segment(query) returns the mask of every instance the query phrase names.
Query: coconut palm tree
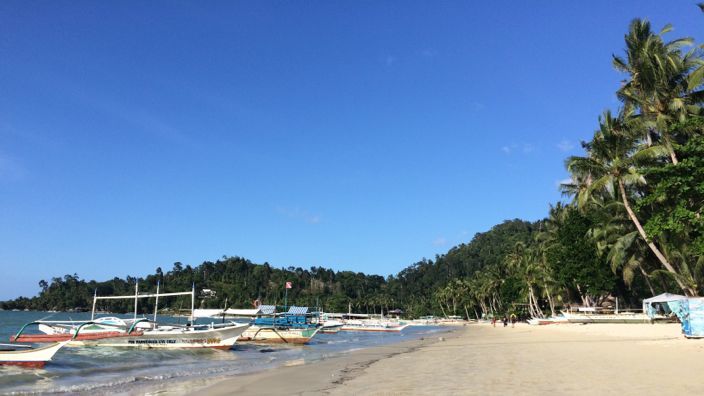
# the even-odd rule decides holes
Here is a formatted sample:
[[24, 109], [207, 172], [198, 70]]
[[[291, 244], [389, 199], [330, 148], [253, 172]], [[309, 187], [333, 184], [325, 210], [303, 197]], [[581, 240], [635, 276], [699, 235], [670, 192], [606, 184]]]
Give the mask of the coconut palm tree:
[[[631, 206], [629, 190], [634, 186], [645, 184], [645, 180], [638, 170], [638, 165], [667, 155], [668, 151], [664, 146], [658, 145], [643, 148], [637, 147], [638, 140], [637, 131], [630, 129], [622, 115], [618, 117], [613, 117], [610, 111], [606, 111], [599, 121], [600, 128], [595, 134], [591, 142], [584, 145], [588, 153], [586, 157], [571, 156], [566, 161], [567, 169], [578, 178], [585, 180], [591, 178], [588, 187], [579, 193], [583, 194], [606, 193], [614, 198], [619, 197], [630, 219], [643, 239], [664, 268], [674, 276], [678, 284], [684, 292], [694, 296], [695, 291], [678, 278], [679, 274], [655, 243], [646, 233], [640, 221]], [[589, 199], [578, 197], [577, 202], [589, 202]]]
[[626, 58], [613, 55], [613, 64], [616, 69], [630, 76], [616, 93], [629, 110], [638, 111], [638, 115], [647, 127], [645, 131], [648, 142], [652, 142], [652, 135], [656, 135], [667, 149], [673, 163], [679, 163], [673, 145], [676, 138], [670, 132], [669, 125], [673, 122], [683, 121], [689, 114], [698, 114], [700, 109], [696, 104], [701, 103], [704, 98], [703, 92], [696, 90], [701, 84], [698, 68], [703, 64], [696, 47], [685, 53], [682, 48], [693, 44], [692, 38], [680, 38], [666, 43], [662, 36], [673, 29], [669, 24], [656, 34], [651, 29], [651, 24], [646, 20], [636, 19], [631, 22], [628, 33], [625, 37], [626, 46], [625, 50]]

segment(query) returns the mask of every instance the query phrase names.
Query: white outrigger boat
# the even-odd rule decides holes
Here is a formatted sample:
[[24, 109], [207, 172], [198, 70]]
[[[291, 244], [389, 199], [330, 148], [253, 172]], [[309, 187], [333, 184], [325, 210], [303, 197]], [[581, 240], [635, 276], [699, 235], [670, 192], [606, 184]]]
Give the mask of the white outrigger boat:
[[632, 312], [608, 313], [604, 313], [596, 311], [580, 311], [576, 313], [572, 312], [562, 311], [562, 316], [570, 323], [586, 324], [591, 323], [610, 323], [633, 324], [652, 323], [652, 319], [647, 314]]
[[320, 331], [321, 333], [330, 334], [335, 334], [339, 332], [345, 324], [341, 321], [335, 320], [326, 320], [321, 322], [321, 327]]
[[45, 364], [52, 359], [55, 354], [68, 342], [64, 342], [56, 343], [38, 348], [34, 348], [28, 345], [10, 344], [0, 344], [0, 365], [12, 365], [26, 367], [39, 368], [44, 367]]
[[543, 325], [558, 324], [562, 324], [569, 323], [568, 319], [563, 316], [554, 316], [556, 317], [538, 318], [531, 318], [526, 321], [531, 325]]
[[406, 324], [400, 324], [388, 321], [366, 320], [346, 320], [344, 324], [341, 328], [342, 331], [359, 331], [382, 332], [400, 332], [410, 325]]
[[[215, 324], [198, 325], [194, 324], [195, 288], [189, 292], [159, 293], [158, 285], [156, 294], [139, 294], [137, 287], [134, 296], [94, 296], [91, 320], [83, 322], [38, 321], [27, 324], [11, 339], [16, 342], [40, 342], [69, 341], [69, 346], [98, 346], [154, 348], [199, 348], [230, 349], [241, 335], [251, 325], [231, 322]], [[185, 325], [177, 325], [173, 324], [161, 325], [157, 323], [158, 299], [162, 296], [191, 295], [191, 314], [189, 322]], [[134, 319], [128, 320], [112, 317], [95, 319], [95, 308], [97, 300], [114, 300], [117, 299], [135, 299]], [[139, 298], [156, 298], [154, 320], [150, 321], [146, 318], [137, 318], [137, 306]], [[38, 324], [43, 334], [22, 334], [28, 325]]]
[[226, 317], [245, 318], [253, 324], [241, 334], [239, 341], [264, 344], [288, 344], [297, 345], [306, 344], [311, 341], [316, 334], [321, 331], [322, 327], [315, 323], [311, 322], [307, 307], [301, 307], [291, 306], [288, 312], [276, 312], [276, 306], [270, 305], [261, 305], [254, 309], [230, 309], [220, 310], [206, 309], [196, 310], [196, 316], [213, 318]]
[[327, 321], [335, 319], [343, 323], [339, 331], [354, 331], [377, 332], [401, 332], [410, 325], [397, 319], [388, 319], [381, 315], [359, 314], [349, 312], [347, 313], [326, 313], [325, 319]]

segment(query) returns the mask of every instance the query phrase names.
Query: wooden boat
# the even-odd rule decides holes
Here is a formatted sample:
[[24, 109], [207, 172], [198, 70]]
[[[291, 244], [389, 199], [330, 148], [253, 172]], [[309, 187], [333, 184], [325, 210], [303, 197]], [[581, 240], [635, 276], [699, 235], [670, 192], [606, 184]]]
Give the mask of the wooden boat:
[[421, 316], [423, 317], [409, 321], [409, 325], [412, 326], [437, 326], [439, 322], [439, 319], [433, 316]]
[[611, 323], [632, 324], [651, 323], [652, 319], [646, 314], [635, 312], [611, 312], [603, 310], [598, 310], [590, 308], [582, 308], [576, 312], [561, 311], [561, 315], [570, 323], [586, 324], [589, 323]]
[[32, 348], [31, 346], [14, 344], [0, 344], [0, 365], [13, 365], [26, 367], [39, 368], [43, 367], [67, 342], [61, 342], [37, 348]]
[[343, 326], [345, 324], [341, 321], [333, 320], [326, 320], [321, 323], [321, 327], [320, 332], [326, 334], [335, 334], [339, 332]]
[[173, 326], [174, 325], [161, 325], [151, 330], [146, 330], [135, 336], [127, 336], [96, 338], [91, 340], [71, 341], [77, 345], [94, 346], [151, 348], [169, 348], [174, 349], [195, 348], [230, 349], [237, 341], [244, 331], [250, 328], [249, 324], [229, 322], [220, 324]]
[[320, 331], [320, 327], [299, 328], [268, 326], [261, 326], [253, 325], [242, 334], [240, 342], [266, 343], [291, 344], [306, 344]]
[[[87, 321], [42, 321], [32, 322], [24, 325], [16, 335], [10, 337], [10, 341], [15, 342], [37, 343], [58, 342], [75, 340], [80, 341], [112, 337], [117, 337], [136, 336], [141, 335], [144, 329], [150, 329], [154, 328], [154, 323], [150, 322], [145, 318], [134, 320], [124, 319], [113, 317], [105, 317]], [[30, 325], [38, 325], [38, 329], [42, 334], [27, 334], [24, 332]]]
[[[81, 322], [37, 321], [25, 325], [11, 340], [18, 342], [47, 342], [68, 340], [70, 346], [99, 346], [153, 348], [202, 348], [229, 349], [234, 345], [238, 338], [250, 325], [231, 322], [216, 324], [196, 325], [194, 316], [195, 294], [194, 287], [190, 292], [160, 293], [158, 284], [156, 294], [139, 294], [137, 285], [133, 296], [118, 296], [94, 297], [91, 321]], [[161, 325], [156, 322], [159, 297], [191, 295], [191, 315], [189, 323], [185, 325]], [[114, 299], [135, 299], [135, 311], [134, 318], [126, 321], [118, 318], [94, 318], [97, 300], [111, 300]], [[137, 306], [139, 298], [156, 298], [154, 317], [154, 322], [144, 318], [137, 318]], [[24, 330], [31, 324], [39, 324], [39, 330], [45, 334], [24, 334]]]
[[556, 316], [558, 317], [538, 318], [532, 318], [526, 321], [531, 325], [541, 325], [560, 324], [569, 323], [567, 319], [563, 316]]
[[410, 325], [406, 324], [400, 324], [395, 322], [378, 320], [357, 320], [351, 319], [344, 321], [344, 324], [341, 328], [342, 331], [358, 331], [381, 332], [400, 332]]
[[206, 309], [196, 310], [195, 315], [199, 317], [220, 318], [224, 319], [225, 317], [236, 318], [250, 322], [251, 326], [243, 332], [238, 342], [243, 342], [269, 344], [289, 344], [296, 345], [307, 344], [321, 330], [321, 326], [312, 321], [317, 318], [317, 314], [308, 312], [308, 307], [290, 306], [287, 312], [277, 312], [277, 307], [273, 305], [260, 305], [253, 309]]
[[465, 325], [469, 322], [465, 320], [460, 316], [449, 316], [445, 318], [441, 318], [437, 320], [437, 325], [444, 326], [463, 326]]

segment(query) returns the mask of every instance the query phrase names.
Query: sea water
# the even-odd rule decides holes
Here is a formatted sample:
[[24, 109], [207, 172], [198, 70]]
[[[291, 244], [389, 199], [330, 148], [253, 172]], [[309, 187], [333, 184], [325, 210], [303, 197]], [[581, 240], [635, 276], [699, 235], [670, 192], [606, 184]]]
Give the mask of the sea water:
[[[356, 350], [430, 336], [447, 330], [441, 327], [408, 327], [399, 333], [361, 332], [340, 332], [336, 334], [317, 334], [308, 345], [302, 346], [237, 344], [229, 351], [209, 350], [173, 350], [96, 347], [63, 347], [43, 369], [33, 369], [8, 366], [0, 366], [0, 394], [49, 393], [67, 393], [86, 392], [103, 394], [124, 393], [139, 393], [168, 381], [170, 387], [176, 387], [194, 380], [213, 379], [266, 370], [284, 365], [308, 363], [336, 356]], [[90, 320], [90, 313], [63, 313], [0, 311], [0, 343], [8, 343], [10, 336], [15, 334], [24, 324], [37, 320]], [[171, 323], [185, 323], [186, 318], [159, 317], [159, 321]], [[127, 318], [131, 315], [101, 315]], [[198, 323], [210, 323], [201, 319]]]

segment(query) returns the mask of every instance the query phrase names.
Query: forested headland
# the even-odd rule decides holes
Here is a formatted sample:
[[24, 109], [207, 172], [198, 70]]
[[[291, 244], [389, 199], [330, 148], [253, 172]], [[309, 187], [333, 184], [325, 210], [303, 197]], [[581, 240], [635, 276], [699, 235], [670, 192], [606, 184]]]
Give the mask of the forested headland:
[[[98, 282], [82, 280], [76, 274], [40, 281], [40, 295], [0, 303], [3, 309], [61, 310], [90, 307], [95, 290], [99, 295], [132, 294], [137, 281], [141, 291], [154, 291], [158, 281], [163, 292], [209, 289], [217, 295], [198, 300], [198, 307], [249, 307], [255, 298], [270, 304], [283, 304], [285, 281], [294, 283], [288, 294], [288, 304], [323, 307], [326, 311], [380, 312], [399, 307], [412, 317], [431, 314], [479, 317], [484, 314], [513, 312], [534, 316], [546, 315], [567, 304], [602, 305], [619, 298], [622, 305], [638, 306], [640, 299], [666, 291], [694, 296], [704, 293], [704, 120], [702, 111], [704, 72], [702, 46], [689, 37], [672, 39], [669, 25], [656, 32], [647, 20], [635, 19], [629, 25], [623, 49], [612, 57], [613, 66], [624, 78], [615, 93], [621, 104], [597, 117], [592, 138], [582, 143], [584, 155], [568, 157], [564, 162], [572, 181], [560, 185], [566, 201], [551, 205], [546, 218], [536, 222], [508, 220], [439, 256], [417, 262], [389, 277], [323, 268], [275, 268], [267, 263], [255, 264], [242, 257], [228, 257], [194, 266], [176, 263], [166, 271], [158, 268], [148, 277], [127, 277]], [[130, 301], [107, 303], [99, 308], [116, 312], [131, 310]], [[171, 309], [190, 307], [190, 301], [174, 299], [166, 304]], [[143, 310], [151, 311], [153, 302], [144, 303]]]

